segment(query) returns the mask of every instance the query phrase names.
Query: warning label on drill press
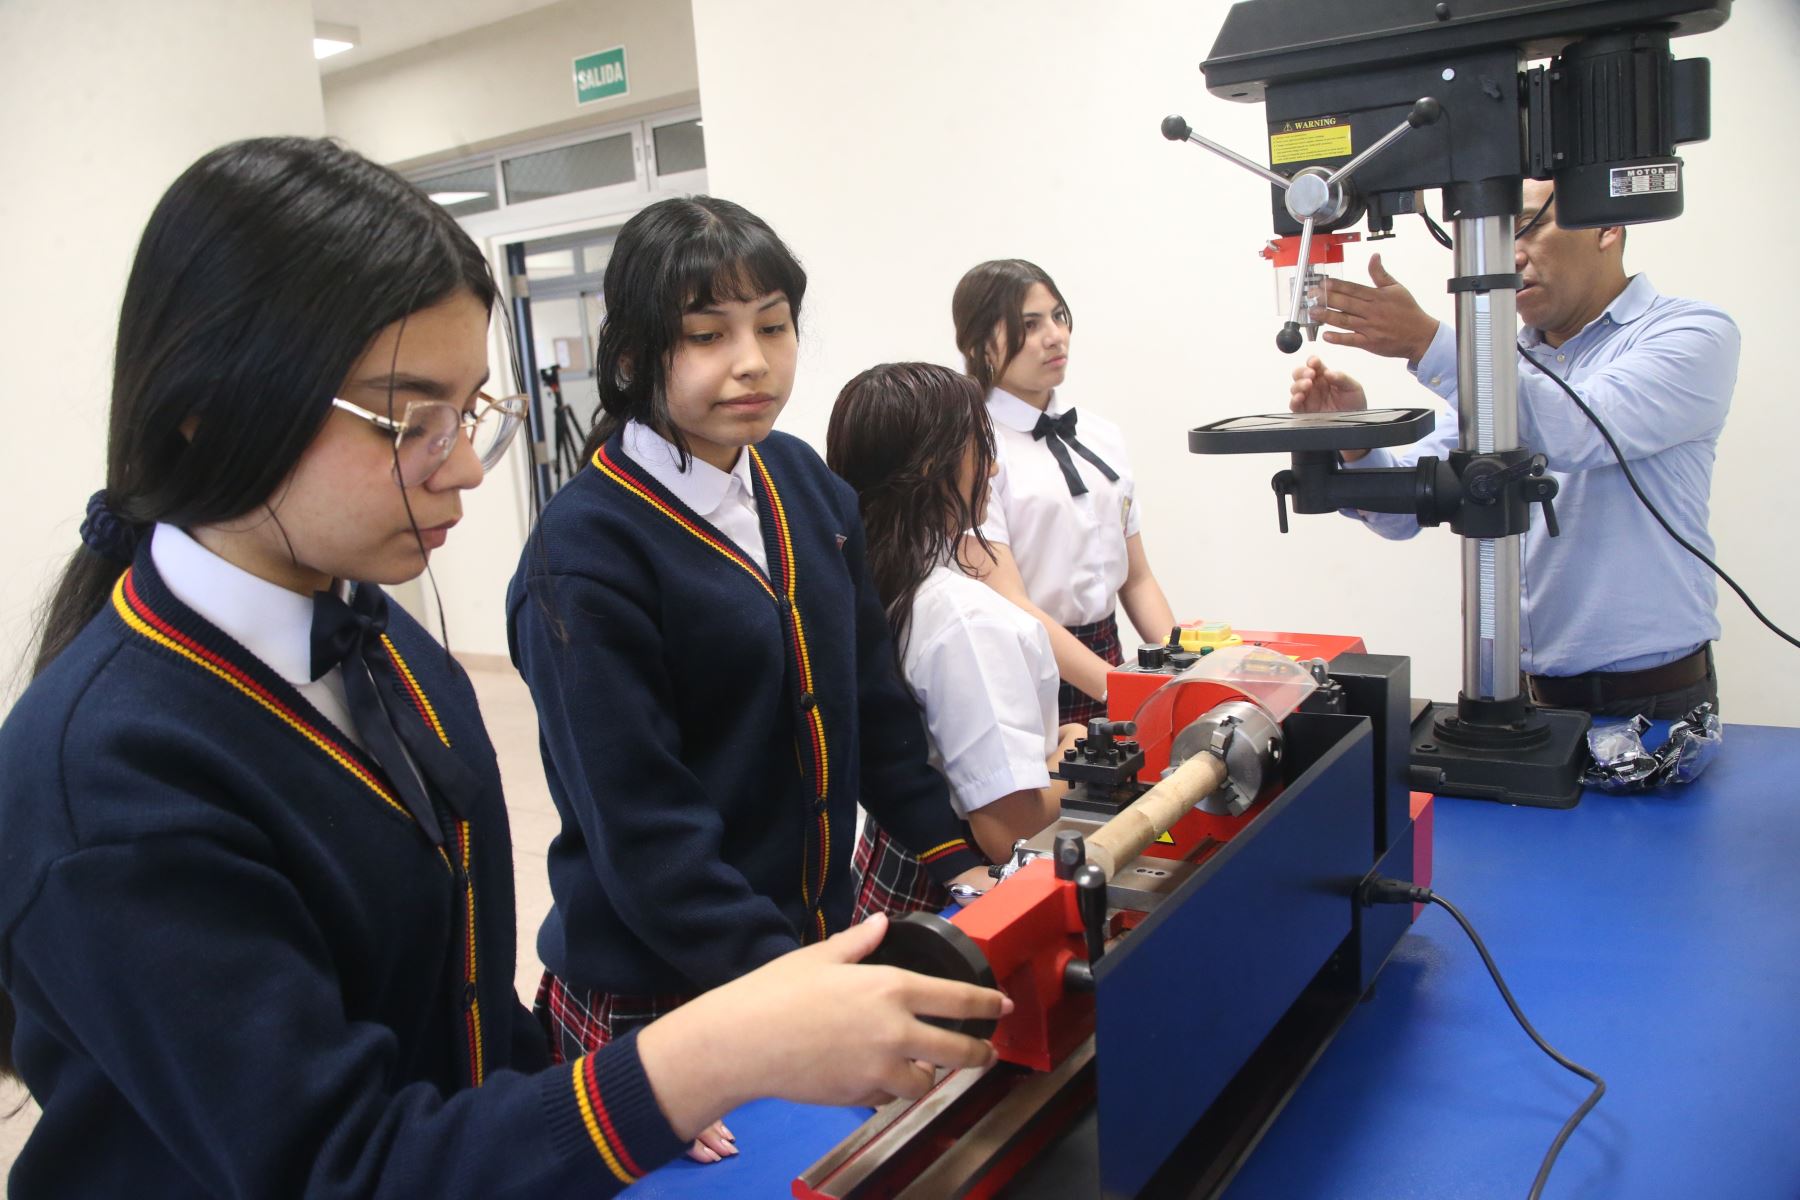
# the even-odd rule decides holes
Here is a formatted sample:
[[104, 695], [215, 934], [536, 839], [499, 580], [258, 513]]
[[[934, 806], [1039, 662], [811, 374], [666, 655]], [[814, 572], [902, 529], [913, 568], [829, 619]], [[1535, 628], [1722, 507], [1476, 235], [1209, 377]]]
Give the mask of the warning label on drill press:
[[1624, 168], [1615, 168], [1610, 171], [1610, 194], [1612, 199], [1632, 195], [1680, 192], [1680, 163], [1670, 163]]
[[1347, 116], [1323, 116], [1285, 122], [1270, 132], [1270, 153], [1271, 165], [1349, 156], [1353, 153], [1351, 127]]

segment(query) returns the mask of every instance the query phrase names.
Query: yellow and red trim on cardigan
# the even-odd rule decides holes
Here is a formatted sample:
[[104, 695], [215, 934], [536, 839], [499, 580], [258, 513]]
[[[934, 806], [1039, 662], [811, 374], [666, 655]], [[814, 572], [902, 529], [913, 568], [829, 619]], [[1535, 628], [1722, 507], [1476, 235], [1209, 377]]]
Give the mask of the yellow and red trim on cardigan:
[[733, 545], [702, 527], [659, 498], [645, 485], [616, 464], [607, 453], [603, 444], [592, 457], [593, 465], [612, 481], [639, 498], [701, 542], [710, 547], [749, 573], [773, 599], [776, 593], [752, 561]]
[[629, 1154], [612, 1121], [599, 1090], [592, 1054], [577, 1058], [572, 1065], [571, 1079], [584, 1126], [602, 1159], [615, 1178], [629, 1186], [645, 1173]]
[[153, 612], [136, 592], [132, 569], [123, 573], [113, 589], [113, 607], [127, 626], [147, 639], [182, 656], [228, 684], [284, 722], [356, 778], [385, 803], [410, 821], [413, 816], [373, 773], [369, 772], [341, 745], [282, 702], [240, 668], [191, 639]]
[[[751, 460], [770, 500], [782, 563], [782, 580], [794, 631], [793, 643], [802, 691], [811, 694], [814, 686], [809, 650], [801, 614], [796, 602], [796, 573], [792, 538], [784, 504], [765, 463], [754, 447], [747, 447]], [[816, 705], [802, 714], [808, 721], [815, 761], [816, 794], [822, 799], [829, 794], [829, 755], [822, 719]]]
[[[649, 486], [626, 471], [600, 446], [590, 461], [605, 476], [748, 573], [771, 597], [785, 601], [783, 610], [791, 632], [790, 649], [794, 656], [801, 693], [811, 697], [814, 685], [809, 646], [797, 600], [797, 572], [791, 531], [781, 495], [759, 452], [753, 446], [745, 448], [768, 501], [776, 535], [779, 566], [779, 593], [764, 572], [736, 546], [693, 521], [656, 495]], [[820, 904], [829, 874], [830, 826], [828, 813], [821, 807], [817, 814], [820, 848], [816, 871], [809, 879], [806, 862], [802, 864], [802, 901], [812, 909], [821, 938], [827, 932]], [[816, 702], [801, 711], [813, 762], [814, 795], [822, 802], [829, 794], [829, 749], [821, 712]]]
[[434, 709], [409, 667], [388, 635], [383, 633], [380, 639], [385, 650], [407, 688], [409, 697], [425, 722], [447, 748], [451, 742]]
[[481, 1035], [481, 1018], [477, 986], [478, 978], [478, 959], [476, 939], [476, 919], [474, 885], [470, 871], [472, 838], [468, 821], [458, 819], [456, 837], [465, 883], [464, 899], [466, 932], [464, 962], [465, 987], [470, 990], [471, 1000], [465, 1015], [465, 1031], [469, 1047], [471, 1083], [479, 1088], [485, 1080], [485, 1061]]
[[[376, 776], [369, 772], [341, 745], [280, 700], [239, 667], [193, 640], [155, 613], [137, 592], [131, 570], [125, 571], [115, 585], [112, 597], [115, 610], [128, 628], [206, 670], [283, 721], [408, 820], [415, 819]], [[467, 884], [465, 890], [465, 983], [472, 985], [476, 980], [477, 957], [473, 884], [468, 869], [471, 859], [472, 840], [467, 820], [458, 821], [457, 846]], [[422, 716], [447, 747], [450, 741], [426, 695], [395, 646], [384, 633], [382, 642]], [[466, 1023], [473, 1083], [478, 1087], [484, 1079], [484, 1057], [481, 1042], [478, 1000], [468, 1010]], [[449, 865], [448, 853], [439, 846], [436, 853]]]
[[919, 862], [926, 864], [933, 863], [959, 850], [970, 849], [968, 842], [962, 838], [957, 838], [942, 843], [928, 850], [919, 856]]
[[[469, 820], [459, 818], [456, 822], [455, 841], [464, 881], [464, 914], [465, 924], [464, 983], [472, 997], [465, 1014], [465, 1024], [472, 1086], [480, 1087], [485, 1079], [485, 1061], [481, 1035], [481, 1020], [478, 993], [478, 958], [476, 932], [475, 890], [470, 869], [472, 858], [472, 835]], [[390, 638], [384, 632], [381, 642], [421, 719], [431, 728], [446, 747], [451, 745], [448, 735], [416, 677]]]

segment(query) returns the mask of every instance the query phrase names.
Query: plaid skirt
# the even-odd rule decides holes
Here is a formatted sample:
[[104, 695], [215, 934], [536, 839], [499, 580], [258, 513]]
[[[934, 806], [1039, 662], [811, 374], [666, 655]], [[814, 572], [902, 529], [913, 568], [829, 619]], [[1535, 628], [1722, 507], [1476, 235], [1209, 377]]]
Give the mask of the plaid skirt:
[[924, 865], [887, 834], [871, 816], [866, 816], [853, 859], [852, 879], [856, 893], [851, 922], [858, 923], [877, 912], [896, 915], [919, 910], [938, 912], [952, 903], [948, 889], [931, 877]]
[[544, 971], [533, 1007], [533, 1013], [546, 1032], [553, 1064], [567, 1063], [597, 1050], [604, 1045], [671, 1012], [692, 997], [679, 995], [632, 996], [571, 988], [548, 971]]
[[[1122, 652], [1116, 618], [1110, 615], [1104, 620], [1086, 625], [1065, 627], [1076, 639], [1107, 662], [1116, 666], [1122, 664]], [[1102, 701], [1094, 699], [1064, 680], [1059, 687], [1059, 723], [1085, 725], [1090, 719], [1107, 717], [1107, 705]]]

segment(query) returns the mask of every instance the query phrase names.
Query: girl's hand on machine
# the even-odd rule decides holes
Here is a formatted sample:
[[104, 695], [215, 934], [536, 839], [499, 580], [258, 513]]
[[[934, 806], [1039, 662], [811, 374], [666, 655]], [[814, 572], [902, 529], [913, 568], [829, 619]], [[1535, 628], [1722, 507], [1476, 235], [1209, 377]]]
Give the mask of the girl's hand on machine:
[[990, 1065], [995, 1055], [989, 1043], [925, 1024], [922, 1016], [997, 1019], [1012, 1011], [1012, 1002], [998, 991], [929, 977], [891, 967], [858, 965], [879, 944], [887, 929], [886, 917], [876, 916], [825, 941], [788, 953], [753, 972], [690, 1001], [637, 1033], [637, 1052], [660, 1107], [678, 1137], [691, 1138], [723, 1114], [755, 1097], [777, 1097], [808, 1104], [878, 1104], [897, 1096], [917, 1098], [932, 1085], [932, 1067], [976, 1067]]

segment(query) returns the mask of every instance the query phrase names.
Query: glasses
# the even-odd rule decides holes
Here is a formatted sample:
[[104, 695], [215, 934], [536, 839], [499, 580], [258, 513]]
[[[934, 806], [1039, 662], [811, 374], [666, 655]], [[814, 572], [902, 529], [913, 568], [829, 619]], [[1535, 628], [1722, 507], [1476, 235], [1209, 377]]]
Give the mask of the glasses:
[[331, 405], [394, 434], [397, 480], [404, 488], [423, 484], [448, 458], [459, 433], [467, 438], [485, 473], [498, 464], [524, 420], [528, 399], [523, 393], [497, 399], [478, 392], [479, 406], [470, 412], [444, 401], [410, 401], [401, 420], [396, 421], [334, 397]]

